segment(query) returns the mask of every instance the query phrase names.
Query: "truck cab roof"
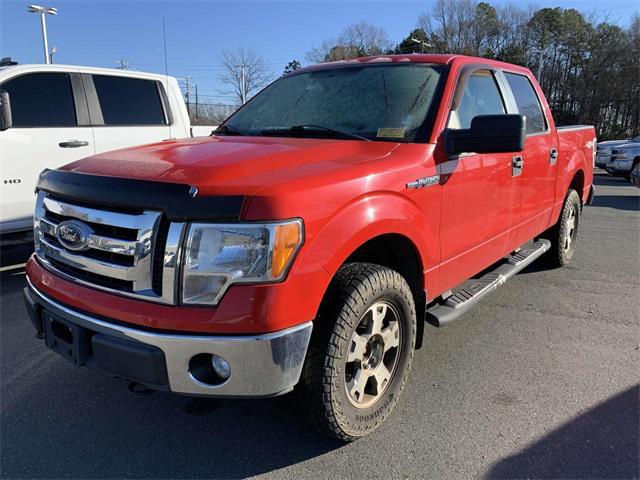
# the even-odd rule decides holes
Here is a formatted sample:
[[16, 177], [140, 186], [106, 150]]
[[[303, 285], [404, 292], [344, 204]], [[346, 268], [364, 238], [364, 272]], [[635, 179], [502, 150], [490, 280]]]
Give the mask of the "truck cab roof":
[[448, 65], [457, 62], [465, 64], [485, 64], [491, 67], [506, 69], [514, 71], [529, 72], [527, 68], [495, 60], [485, 58], [454, 54], [399, 54], [395, 55], [384, 55], [361, 57], [348, 60], [341, 60], [322, 63], [299, 69], [289, 74], [292, 75], [315, 70], [334, 68], [340, 66], [350, 66], [380, 64], [386, 64], [390, 63], [401, 64], [419, 63]]
[[77, 72], [107, 75], [114, 75], [138, 78], [152, 79], [165, 82], [166, 75], [153, 73], [143, 72], [132, 70], [124, 70], [112, 68], [108, 68], [87, 66], [59, 64], [20, 64], [0, 67], [0, 76], [3, 77], [22, 73], [53, 72], [70, 72], [68, 73]]

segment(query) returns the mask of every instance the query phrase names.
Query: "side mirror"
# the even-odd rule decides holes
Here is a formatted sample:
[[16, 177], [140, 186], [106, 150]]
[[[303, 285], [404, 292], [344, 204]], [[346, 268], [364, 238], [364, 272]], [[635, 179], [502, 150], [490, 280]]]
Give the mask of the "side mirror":
[[519, 152], [523, 150], [526, 135], [525, 126], [525, 116], [513, 114], [505, 114], [501, 115], [483, 115], [472, 118], [470, 129], [445, 129], [444, 137], [446, 153], [451, 156], [463, 153], [488, 153]]
[[12, 126], [12, 121], [11, 108], [9, 94], [7, 91], [2, 90], [0, 93], [0, 131], [6, 130]]

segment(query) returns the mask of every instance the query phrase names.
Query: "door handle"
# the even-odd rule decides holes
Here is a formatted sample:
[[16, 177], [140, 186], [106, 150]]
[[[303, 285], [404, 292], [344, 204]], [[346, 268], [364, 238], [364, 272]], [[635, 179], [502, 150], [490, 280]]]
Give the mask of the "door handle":
[[60, 142], [58, 147], [65, 148], [75, 148], [87, 146], [89, 145], [89, 141], [70, 140], [68, 141]]
[[558, 158], [558, 150], [554, 148], [552, 148], [549, 153], [549, 159], [550, 165], [554, 165], [556, 162]]
[[512, 176], [518, 176], [522, 174], [523, 169], [524, 161], [522, 156], [514, 156], [512, 159]]

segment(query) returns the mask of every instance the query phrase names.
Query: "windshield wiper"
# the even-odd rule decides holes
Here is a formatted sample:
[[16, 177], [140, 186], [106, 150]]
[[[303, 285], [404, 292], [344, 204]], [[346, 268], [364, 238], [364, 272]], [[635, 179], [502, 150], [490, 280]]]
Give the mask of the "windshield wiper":
[[338, 136], [348, 138], [361, 140], [370, 142], [372, 140], [363, 136], [353, 133], [313, 124], [307, 124], [303, 125], [297, 125], [283, 128], [277, 127], [264, 129], [260, 132], [264, 135], [276, 135], [289, 132], [295, 133], [312, 132], [321, 132], [330, 134], [334, 136]]
[[247, 133], [239, 130], [233, 127], [231, 127], [227, 125], [222, 125], [212, 132], [212, 135], [216, 135], [220, 134], [225, 135], [236, 135], [241, 136], [248, 135]]

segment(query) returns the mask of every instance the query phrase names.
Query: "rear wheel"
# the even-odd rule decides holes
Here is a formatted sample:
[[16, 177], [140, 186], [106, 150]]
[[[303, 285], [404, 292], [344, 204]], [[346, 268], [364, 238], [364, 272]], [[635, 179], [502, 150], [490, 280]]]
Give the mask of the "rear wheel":
[[574, 255], [580, 219], [581, 209], [581, 204], [579, 195], [575, 190], [570, 189], [566, 196], [558, 223], [552, 228], [548, 237], [551, 240], [552, 244], [549, 254], [549, 258], [553, 265], [559, 267], [567, 265], [571, 260]]
[[416, 337], [416, 317], [414, 301], [410, 287], [400, 274], [386, 267], [364, 263], [353, 263], [345, 266], [336, 274], [314, 326], [314, 332], [298, 389], [300, 406], [305, 410], [306, 416], [323, 431], [344, 441], [352, 441], [369, 433], [378, 427], [391, 412], [406, 382], [412, 359]]

